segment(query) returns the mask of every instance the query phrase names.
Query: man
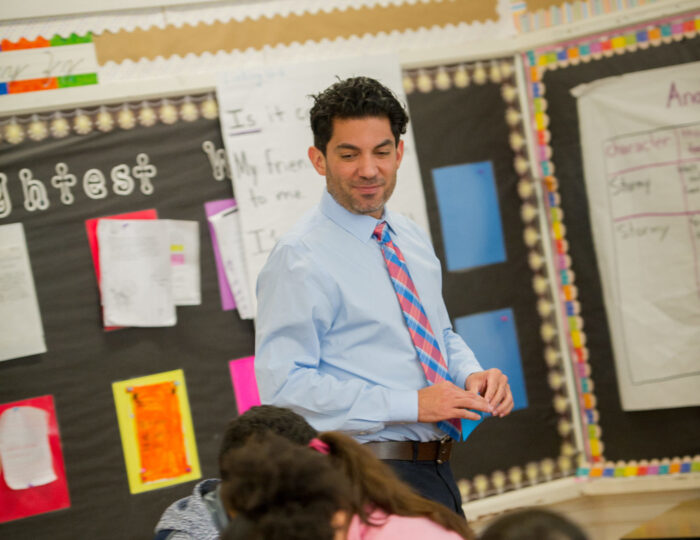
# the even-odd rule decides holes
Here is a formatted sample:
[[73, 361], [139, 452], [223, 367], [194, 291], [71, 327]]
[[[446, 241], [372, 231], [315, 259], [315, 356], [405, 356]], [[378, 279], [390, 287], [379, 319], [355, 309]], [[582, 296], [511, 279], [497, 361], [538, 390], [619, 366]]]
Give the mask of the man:
[[459, 438], [459, 419], [479, 419], [478, 410], [502, 417], [513, 409], [513, 400], [505, 375], [496, 369], [482, 370], [472, 352], [452, 328], [441, 293], [441, 267], [427, 236], [411, 221], [384, 208], [396, 185], [397, 172], [403, 155], [403, 140], [408, 118], [403, 107], [389, 90], [373, 79], [358, 77], [338, 82], [316, 96], [310, 119], [315, 142], [307, 154], [317, 172], [326, 177], [327, 188], [318, 207], [306, 215], [275, 247], [257, 280], [258, 310], [256, 325], [256, 373], [262, 401], [297, 410], [319, 431], [343, 430], [367, 445], [421, 494], [462, 513], [460, 496], [447, 460], [452, 438]]
[[[156, 527], [154, 540], [216, 540], [229, 523], [229, 519], [220, 496], [221, 479], [206, 479], [195, 485], [192, 495], [179, 500], [169, 506], [163, 514]], [[224, 435], [219, 454], [219, 469], [222, 470], [222, 460], [229, 450], [242, 447], [252, 435], [273, 432], [297, 444], [306, 445], [318, 434], [301, 416], [287, 409], [266, 405], [252, 408], [230, 422]]]

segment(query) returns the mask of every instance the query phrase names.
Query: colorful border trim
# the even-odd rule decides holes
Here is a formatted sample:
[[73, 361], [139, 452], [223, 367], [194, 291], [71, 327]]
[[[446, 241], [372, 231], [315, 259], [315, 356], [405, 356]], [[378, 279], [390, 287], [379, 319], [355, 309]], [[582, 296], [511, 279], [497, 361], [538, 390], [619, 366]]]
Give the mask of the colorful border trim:
[[522, 200], [521, 217], [524, 223], [523, 239], [529, 251], [528, 262], [533, 274], [532, 286], [538, 298], [537, 309], [541, 318], [540, 335], [545, 344], [544, 360], [548, 368], [548, 382], [554, 394], [553, 407], [558, 415], [557, 429], [561, 439], [560, 454], [556, 459], [546, 458], [538, 462], [531, 462], [521, 466], [514, 466], [505, 471], [497, 470], [488, 475], [480, 474], [471, 479], [459, 479], [458, 484], [464, 502], [489, 496], [559, 478], [574, 475], [578, 458], [574, 432], [570, 399], [567, 393], [564, 374], [562, 370], [554, 302], [550, 295], [552, 278], [548, 273], [539, 224], [540, 215], [534, 183], [531, 174], [531, 165], [528, 157], [524, 124], [517, 88], [513, 57], [489, 61], [404, 71], [403, 84], [406, 94], [446, 90], [453, 87], [464, 88], [471, 84], [482, 85], [489, 82], [500, 85], [502, 98], [506, 104], [506, 122], [509, 127], [509, 144], [514, 154], [513, 167], [519, 178], [518, 193]]
[[511, 0], [511, 10], [517, 31], [523, 33], [575, 22], [599, 16], [655, 3], [659, 0], [581, 0], [570, 2], [562, 2], [544, 9], [540, 9], [536, 11], [529, 11], [527, 7], [527, 0]]
[[[52, 90], [98, 84], [98, 76], [96, 72], [74, 75], [20, 80], [8, 82], [0, 82], [0, 95], [15, 94], [46, 90]], [[0, 42], [0, 53], [5, 52], [34, 49], [93, 43], [92, 34], [88, 33], [84, 36], [79, 36], [73, 33], [67, 39], [55, 34], [50, 40], [40, 36], [31, 41], [23, 38], [15, 42], [4, 39]]]
[[631, 27], [606, 36], [592, 36], [575, 42], [558, 44], [526, 52], [523, 56], [525, 64], [538, 164], [544, 190], [544, 203], [547, 208], [556, 268], [559, 282], [559, 294], [565, 314], [574, 373], [578, 387], [586, 454], [578, 465], [577, 476], [604, 477], [657, 475], [700, 471], [700, 456], [636, 462], [606, 462], [596, 401], [583, 321], [574, 274], [572, 270], [563, 212], [560, 206], [560, 199], [550, 143], [549, 120], [547, 113], [546, 89], [541, 79], [546, 71], [637, 50], [694, 37], [700, 33], [700, 12], [679, 18]]

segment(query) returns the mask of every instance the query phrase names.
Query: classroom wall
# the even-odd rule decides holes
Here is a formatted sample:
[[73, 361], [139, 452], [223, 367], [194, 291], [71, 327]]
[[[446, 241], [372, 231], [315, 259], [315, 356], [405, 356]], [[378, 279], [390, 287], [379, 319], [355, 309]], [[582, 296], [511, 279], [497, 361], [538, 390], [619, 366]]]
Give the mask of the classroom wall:
[[[0, 27], [3, 54], [9, 42], [75, 34], [90, 44], [95, 77], [86, 84], [68, 88], [0, 95], [0, 170], [9, 177], [14, 211], [0, 223], [24, 222], [49, 353], [0, 363], [0, 403], [53, 394], [63, 443], [71, 508], [0, 525], [0, 531], [15, 537], [60, 537], [78, 531], [124, 538], [144, 538], [167, 503], [189, 492], [192, 482], [133, 496], [129, 491], [110, 384], [116, 381], [184, 367], [203, 477], [216, 476], [215, 458], [222, 426], [236, 408], [227, 362], [253, 353], [253, 324], [221, 308], [213, 253], [203, 203], [233, 195], [230, 182], [217, 180], [201, 144], [208, 140], [221, 147], [217, 116], [206, 117], [203, 103], [212, 103], [217, 70], [279, 62], [335, 58], [360, 52], [398, 52], [415, 129], [433, 241], [445, 263], [445, 240], [432, 174], [440, 166], [493, 160], [510, 261], [491, 274], [445, 272], [452, 318], [514, 305], [531, 408], [517, 413], [506, 424], [485, 423], [469, 443], [458, 448], [455, 464], [465, 500], [477, 501], [577, 477], [584, 482], [608, 475], [642, 474], [637, 462], [642, 458], [675, 475], [698, 471], [699, 440], [691, 434], [698, 408], [651, 414], [653, 423], [621, 412], [614, 396], [614, 367], [609, 355], [597, 353], [607, 342], [595, 339], [584, 348], [593, 374], [576, 372], [577, 352], [565, 312], [554, 235], [537, 156], [536, 109], [526, 97], [532, 83], [529, 60], [541, 58], [538, 47], [595, 31], [611, 36], [629, 21], [652, 26], [652, 21], [688, 12], [693, 2], [575, 3], [489, 1], [397, 3], [386, 6], [367, 1], [358, 9], [318, 9], [307, 3], [271, 2], [223, 4], [3, 22]], [[179, 324], [170, 330], [130, 329], [106, 334], [101, 327], [98, 295], [84, 229], [85, 218], [153, 207], [163, 216], [200, 222], [203, 305], [178, 309]], [[59, 204], [54, 193], [50, 210], [37, 214], [22, 208], [18, 171], [29, 161], [35, 177], [48, 182], [60, 161], [81, 175], [92, 166], [106, 170], [125, 162], [131, 168], [142, 151], [159, 167], [155, 193], [121, 197], [113, 193], [99, 202], [82, 197], [73, 207]], [[572, 226], [566, 238], [580, 286], [587, 335], [604, 337], [608, 330], [593, 286], [585, 287], [587, 272], [595, 284], [595, 268], [588, 264], [589, 230]], [[99, 105], [139, 109], [148, 98], [156, 115], [171, 99], [181, 120], [172, 125], [158, 119], [153, 127], [98, 129]], [[85, 136], [74, 131], [65, 139], [30, 140], [31, 113], [44, 114], [45, 128], [50, 130], [60, 110], [72, 121], [85, 109], [93, 127]], [[555, 506], [589, 523], [592, 531], [602, 535], [608, 525], [593, 520], [615, 498], [602, 495]], [[695, 55], [697, 38], [680, 30], [673, 39], [677, 48]], [[197, 120], [187, 121], [180, 112], [186, 97], [197, 103]], [[632, 495], [626, 508], [652, 499], [654, 512], [661, 507], [654, 495]], [[569, 85], [568, 72], [551, 68], [545, 76], [560, 80]], [[465, 143], [447, 149], [439, 142], [451, 136]], [[555, 163], [564, 154], [554, 130]], [[551, 124], [570, 121], [562, 114], [552, 113]], [[23, 142], [11, 139], [17, 125], [22, 126]], [[109, 522], [125, 523], [120, 530], [102, 529]], [[658, 48], [659, 63], [673, 62]], [[617, 65], [627, 66], [625, 55], [617, 55]], [[503, 62], [513, 67], [509, 75], [500, 68]], [[187, 195], [195, 181], [197, 197]], [[641, 516], [632, 512], [625, 526]], [[577, 215], [564, 205], [565, 216]], [[494, 281], [480, 291], [485, 278]]]

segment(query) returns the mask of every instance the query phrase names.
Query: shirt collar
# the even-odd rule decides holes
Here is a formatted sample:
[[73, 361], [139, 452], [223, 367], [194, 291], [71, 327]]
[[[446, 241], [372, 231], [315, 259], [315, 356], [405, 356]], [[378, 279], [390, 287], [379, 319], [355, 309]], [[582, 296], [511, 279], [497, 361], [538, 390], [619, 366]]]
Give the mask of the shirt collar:
[[320, 205], [321, 212], [328, 218], [363, 242], [367, 242], [371, 238], [375, 227], [381, 221], [386, 221], [390, 229], [391, 233], [396, 234], [396, 229], [392, 224], [393, 219], [392, 213], [385, 208], [381, 219], [377, 219], [371, 216], [358, 214], [349, 211], [342, 206], [324, 189]]

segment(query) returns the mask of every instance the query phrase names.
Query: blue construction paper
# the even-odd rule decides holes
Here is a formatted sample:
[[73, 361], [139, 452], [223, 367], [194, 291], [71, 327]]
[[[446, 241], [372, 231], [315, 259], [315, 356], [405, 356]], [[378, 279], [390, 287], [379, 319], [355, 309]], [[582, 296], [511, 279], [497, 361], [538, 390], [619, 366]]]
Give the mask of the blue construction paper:
[[448, 271], [462, 270], [506, 261], [506, 256], [500, 212], [493, 170], [491, 162], [476, 162], [433, 169], [432, 173], [439, 211]]
[[[455, 319], [455, 330], [466, 342], [474, 353], [484, 369], [499, 368], [508, 376], [508, 380], [514, 399], [514, 410], [527, 408], [528, 402], [514, 316], [510, 308], [475, 314]], [[463, 431], [462, 440], [465, 440], [474, 429], [482, 421], [462, 420], [462, 427]]]

